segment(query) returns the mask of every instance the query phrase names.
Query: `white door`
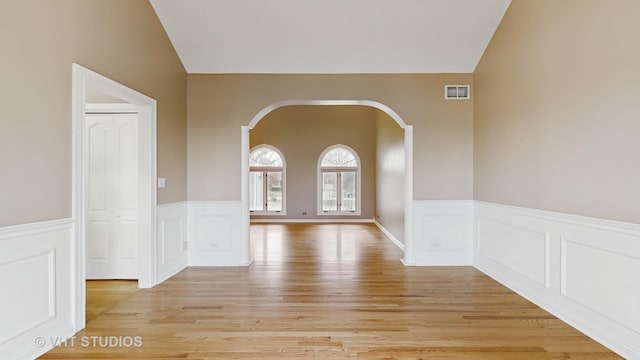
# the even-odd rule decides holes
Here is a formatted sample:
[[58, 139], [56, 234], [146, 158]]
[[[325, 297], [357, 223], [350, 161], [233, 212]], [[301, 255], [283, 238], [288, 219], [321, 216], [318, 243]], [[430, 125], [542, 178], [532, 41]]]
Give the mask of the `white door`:
[[138, 114], [86, 114], [86, 129], [88, 167], [86, 217], [86, 279], [138, 279], [138, 273]]

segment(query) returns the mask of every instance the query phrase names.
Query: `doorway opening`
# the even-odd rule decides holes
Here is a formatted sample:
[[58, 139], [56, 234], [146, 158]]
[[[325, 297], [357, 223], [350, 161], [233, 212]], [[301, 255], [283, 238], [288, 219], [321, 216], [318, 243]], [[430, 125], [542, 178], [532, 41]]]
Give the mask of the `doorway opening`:
[[[156, 146], [156, 101], [136, 91], [77, 64], [72, 64], [72, 197], [72, 214], [74, 226], [73, 282], [74, 292], [73, 306], [75, 331], [81, 330], [86, 325], [86, 298], [87, 256], [91, 254], [105, 254], [110, 252], [104, 245], [88, 244], [87, 237], [90, 232], [96, 232], [100, 226], [105, 226], [105, 218], [96, 220], [93, 229], [86, 224], [100, 214], [90, 212], [96, 209], [90, 205], [91, 191], [99, 197], [107, 194], [99, 190], [101, 183], [107, 188], [107, 181], [127, 181], [131, 190], [126, 196], [130, 198], [123, 208], [112, 210], [113, 216], [109, 221], [121, 223], [114, 226], [125, 234], [124, 238], [135, 238], [136, 244], [125, 249], [123, 258], [136, 261], [128, 264], [129, 276], [116, 275], [107, 277], [134, 277], [138, 279], [138, 287], [145, 288], [153, 286], [157, 282], [156, 265], [156, 218], [157, 204], [156, 181], [157, 151]], [[90, 136], [94, 136], [97, 144], [107, 141], [123, 141], [127, 143], [125, 151], [135, 152], [137, 157], [133, 163], [125, 157], [119, 160], [127, 170], [136, 172], [134, 177], [113, 179], [97, 178], [99, 183], [91, 183], [91, 173], [97, 174], [102, 171], [99, 166], [91, 170], [89, 165], [90, 151]], [[113, 115], [127, 113], [132, 116], [127, 120], [117, 120], [125, 131], [121, 131], [122, 138], [109, 140], [107, 127], [104, 122], [101, 130], [92, 134], [88, 131], [89, 126], [99, 124], [100, 120], [95, 112]], [[101, 151], [99, 146], [94, 151]]]
[[402, 260], [405, 265], [413, 265], [412, 238], [411, 240], [412, 228], [413, 172], [413, 128], [402, 120], [398, 114], [385, 105], [375, 101], [363, 100], [294, 100], [274, 103], [261, 110], [251, 121], [248, 126], [241, 127], [241, 170], [242, 174], [241, 191], [242, 227], [241, 255], [243, 264], [249, 264], [253, 261], [250, 251], [250, 229], [251, 221], [249, 205], [250, 191], [250, 173], [249, 156], [251, 143], [250, 132], [257, 124], [273, 111], [282, 107], [306, 105], [341, 106], [361, 106], [374, 108], [383, 112], [400, 127], [402, 132], [401, 147], [404, 152], [404, 161], [400, 166], [404, 176], [403, 190], [400, 196], [400, 205], [404, 215], [400, 227], [403, 231], [404, 243], [396, 243], [405, 251]]

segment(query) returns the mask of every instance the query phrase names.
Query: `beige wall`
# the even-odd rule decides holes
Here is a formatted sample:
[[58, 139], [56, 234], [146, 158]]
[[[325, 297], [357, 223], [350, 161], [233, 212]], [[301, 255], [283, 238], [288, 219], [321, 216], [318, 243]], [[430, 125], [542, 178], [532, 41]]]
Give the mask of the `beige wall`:
[[9, 225], [71, 216], [71, 63], [78, 63], [158, 100], [158, 175], [167, 178], [167, 188], [158, 192], [160, 203], [186, 200], [186, 73], [148, 1], [144, 0], [65, 0], [49, 1], [27, 0], [3, 1], [0, 13], [0, 43], [3, 45], [0, 90], [0, 225]]
[[630, 222], [640, 222], [640, 119], [640, 46], [637, 38], [640, 33], [640, 0], [563, 0], [514, 0], [474, 73], [475, 95], [475, 199], [487, 201]]
[[[286, 162], [287, 216], [275, 216], [271, 218], [320, 219], [332, 218], [329, 216], [317, 216], [317, 166], [319, 157], [324, 150], [330, 146], [338, 144], [347, 145], [356, 151], [361, 162], [361, 216], [346, 216], [342, 218], [352, 218], [373, 219], [375, 202], [375, 152], [376, 130], [375, 109], [363, 106], [287, 106], [275, 110], [264, 117], [250, 133], [251, 147], [263, 144], [275, 146], [282, 152]], [[256, 216], [256, 218], [267, 218], [264, 216]], [[307, 212], [306, 217], [301, 214]]]
[[388, 115], [381, 111], [376, 111], [376, 118], [376, 220], [390, 232], [400, 241], [404, 243], [404, 213], [405, 181], [405, 162], [404, 131]]
[[284, 100], [317, 100], [324, 99], [371, 100], [378, 101], [390, 107], [400, 115], [406, 123], [414, 126], [415, 147], [414, 152], [414, 199], [471, 199], [473, 183], [473, 101], [444, 101], [444, 84], [472, 83], [472, 74], [450, 74], [446, 75], [188, 75], [188, 176], [189, 200], [240, 200], [240, 126], [247, 125], [258, 112], [269, 105]]

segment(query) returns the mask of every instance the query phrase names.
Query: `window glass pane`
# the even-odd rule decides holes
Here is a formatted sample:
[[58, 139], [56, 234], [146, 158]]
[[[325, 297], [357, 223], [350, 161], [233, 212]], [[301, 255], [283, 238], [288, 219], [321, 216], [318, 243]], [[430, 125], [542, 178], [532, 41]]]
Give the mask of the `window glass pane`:
[[250, 192], [249, 203], [250, 211], [263, 211], [263, 172], [250, 172], [249, 180]]
[[321, 162], [321, 167], [357, 167], [358, 165], [355, 156], [352, 152], [345, 148], [341, 147], [336, 147], [325, 154]]
[[322, 172], [322, 211], [337, 211], [337, 172]]
[[282, 211], [283, 199], [283, 193], [282, 172], [267, 172], [267, 211]]
[[356, 211], [356, 172], [352, 171], [350, 172], [341, 172], [341, 211]]
[[455, 86], [447, 86], [446, 91], [447, 89], [447, 97], [450, 98], [454, 98], [458, 97], [457, 91], [457, 87]]
[[283, 162], [281, 158], [278, 153], [271, 149], [266, 147], [260, 147], [253, 150], [250, 155], [250, 166], [260, 166], [279, 167], [283, 167]]
[[458, 87], [458, 92], [457, 94], [459, 98], [467, 98], [468, 96], [468, 88], [466, 87]]

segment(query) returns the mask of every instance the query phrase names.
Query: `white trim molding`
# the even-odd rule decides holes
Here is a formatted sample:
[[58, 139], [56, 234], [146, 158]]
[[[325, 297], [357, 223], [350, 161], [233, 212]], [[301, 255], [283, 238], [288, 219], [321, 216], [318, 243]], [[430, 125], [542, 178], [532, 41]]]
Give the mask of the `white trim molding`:
[[404, 255], [401, 260], [404, 265], [411, 266], [415, 264], [414, 255], [414, 246], [413, 223], [414, 215], [413, 192], [413, 125], [405, 125], [404, 130], [405, 172], [404, 177], [405, 181], [404, 192], [404, 243]]
[[[157, 175], [156, 100], [75, 63], [72, 66], [72, 217], [74, 222], [73, 269], [74, 296], [73, 307], [75, 315], [74, 324], [76, 332], [85, 327], [85, 222], [87, 182], [86, 140], [84, 135], [86, 104], [86, 91], [90, 89], [101, 92], [121, 100], [138, 113], [139, 180], [138, 199], [139, 204], [138, 225], [139, 253], [139, 287], [148, 288], [157, 284], [157, 233], [157, 193], [156, 189]], [[118, 104], [117, 107], [121, 109], [123, 105]]]
[[[626, 358], [640, 360], [640, 283], [637, 279], [640, 272], [640, 225], [470, 200], [413, 201], [415, 265], [471, 265]], [[37, 337], [64, 339], [77, 331], [72, 325], [76, 319], [74, 298], [77, 290], [68, 280], [74, 278], [75, 235], [73, 219], [55, 220], [0, 228], [0, 285], [10, 295], [1, 297], [0, 352], [10, 359], [35, 358], [55, 346], [49, 342], [38, 348], [34, 342]], [[165, 279], [187, 266], [245, 266], [250, 263], [243, 257], [242, 204], [238, 201], [191, 201], [157, 206], [158, 230], [162, 244], [157, 254], [158, 278]], [[407, 250], [406, 244], [401, 244], [372, 219], [327, 219], [322, 221], [305, 219], [265, 219], [257, 222], [373, 222], [398, 246]]]
[[241, 197], [240, 222], [241, 226], [240, 239], [241, 245], [240, 249], [241, 263], [248, 265], [252, 262], [250, 251], [250, 222], [249, 199], [249, 174], [250, 170], [249, 161], [250, 151], [249, 147], [250, 145], [249, 126], [241, 126], [241, 147], [240, 151], [241, 155], [241, 172], [240, 176], [241, 182]]
[[627, 359], [640, 359], [640, 225], [476, 201], [475, 206], [475, 225], [474, 266], [485, 273]]
[[73, 283], [69, 280], [73, 277], [73, 219], [60, 219], [12, 226], [0, 227], [0, 287], [3, 293], [0, 298], [0, 352], [4, 359], [26, 359], [38, 357], [56, 345], [52, 339], [65, 339], [75, 334], [73, 305], [74, 291]]
[[387, 229], [380, 223], [376, 220], [372, 220], [375, 224], [397, 247], [403, 251], [405, 250], [404, 244], [399, 240]]
[[400, 126], [404, 131], [405, 163], [404, 210], [404, 245], [405, 249], [402, 261], [404, 265], [414, 265], [413, 246], [413, 157], [413, 126], [408, 124], [390, 107], [379, 102], [371, 100], [282, 100], [268, 105], [258, 112], [250, 121], [248, 126], [241, 126], [240, 138], [241, 137], [241, 222], [242, 226], [241, 235], [241, 248], [243, 263], [247, 264], [251, 263], [249, 247], [249, 228], [250, 224], [249, 203], [249, 164], [250, 145], [249, 132], [269, 113], [279, 108], [287, 106], [312, 105], [333, 106], [366, 106], [375, 108], [384, 112]]
[[368, 100], [284, 100], [269, 105], [264, 108], [253, 117], [248, 125], [250, 129], [253, 129], [257, 124], [260, 121], [269, 113], [279, 108], [288, 106], [311, 105], [319, 105], [323, 106], [327, 105], [334, 106], [364, 106], [376, 108], [384, 112], [392, 118], [403, 130], [407, 125], [401, 117], [396, 112], [386, 105], [376, 101]]

